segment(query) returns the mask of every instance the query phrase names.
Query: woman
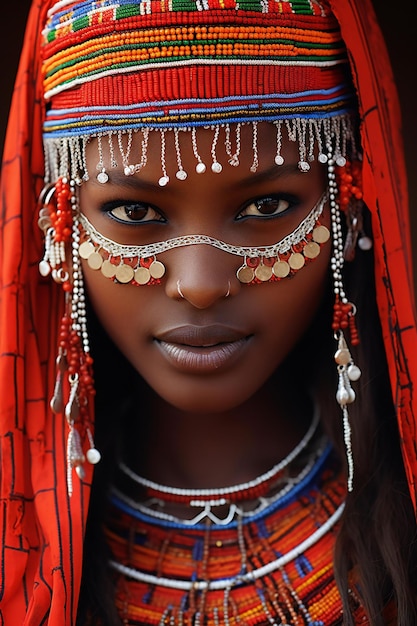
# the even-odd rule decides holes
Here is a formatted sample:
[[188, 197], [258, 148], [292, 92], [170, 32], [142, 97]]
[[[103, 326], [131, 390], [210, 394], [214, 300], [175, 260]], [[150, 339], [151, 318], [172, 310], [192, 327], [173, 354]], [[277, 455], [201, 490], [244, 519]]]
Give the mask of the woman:
[[398, 134], [398, 110], [383, 46], [369, 4], [337, 1], [247, 3], [33, 2], [10, 121], [3, 168], [1, 368], [2, 498], [2, 617], [4, 624], [415, 624], [417, 615], [416, 598], [414, 401], [412, 382], [416, 362], [404, 170]]

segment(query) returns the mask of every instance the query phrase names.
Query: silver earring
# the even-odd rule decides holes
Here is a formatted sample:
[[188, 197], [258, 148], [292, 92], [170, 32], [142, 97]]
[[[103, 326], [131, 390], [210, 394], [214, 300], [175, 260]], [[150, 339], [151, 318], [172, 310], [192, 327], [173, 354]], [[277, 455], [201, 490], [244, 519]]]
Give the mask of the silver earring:
[[333, 277], [333, 286], [335, 298], [333, 320], [333, 332], [338, 345], [334, 358], [337, 367], [338, 377], [338, 384], [336, 399], [342, 411], [342, 420], [343, 436], [345, 447], [348, 474], [347, 479], [347, 485], [349, 493], [353, 490], [354, 462], [352, 447], [352, 432], [348, 409], [348, 405], [355, 401], [356, 395], [352, 387], [351, 383], [359, 380], [361, 373], [360, 369], [355, 365], [344, 335], [344, 330], [349, 329], [352, 345], [357, 345], [359, 341], [355, 324], [356, 307], [348, 299], [345, 293], [344, 288], [342, 272], [344, 264], [344, 246], [341, 222], [341, 212], [338, 200], [339, 192], [335, 170], [336, 163], [333, 156], [331, 148], [329, 146], [328, 162], [329, 199], [333, 240], [333, 255], [331, 261], [331, 269]]

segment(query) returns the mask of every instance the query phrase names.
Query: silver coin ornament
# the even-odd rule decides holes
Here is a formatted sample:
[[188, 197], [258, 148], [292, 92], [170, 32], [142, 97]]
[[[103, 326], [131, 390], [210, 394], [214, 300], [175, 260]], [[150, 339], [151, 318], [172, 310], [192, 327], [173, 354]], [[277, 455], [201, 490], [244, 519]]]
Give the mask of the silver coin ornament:
[[[166, 270], [165, 266], [162, 262], [155, 259], [150, 263], [149, 267], [140, 265], [140, 258], [136, 265], [130, 264], [131, 260], [126, 257], [121, 257], [118, 263], [112, 259], [109, 251], [105, 251], [109, 256], [105, 259], [100, 253], [101, 247], [97, 246], [90, 240], [86, 240], [79, 245], [79, 256], [86, 261], [89, 267], [94, 270], [100, 270], [103, 276], [122, 284], [126, 284], [134, 282], [139, 285], [145, 285], [149, 284], [151, 280], [160, 280], [165, 274]], [[40, 267], [40, 273], [50, 271], [50, 267], [47, 262], [44, 267]]]
[[314, 228], [311, 234], [311, 239], [304, 241], [300, 246], [300, 251], [296, 250], [291, 250], [283, 257], [277, 255], [276, 260], [271, 266], [266, 264], [261, 257], [258, 264], [255, 268], [248, 266], [246, 262], [237, 270], [236, 275], [239, 281], [244, 284], [248, 284], [254, 281], [267, 282], [271, 280], [285, 278], [293, 274], [303, 268], [307, 261], [311, 261], [317, 258], [320, 254], [322, 245], [330, 239], [330, 231], [325, 225], [317, 224]]

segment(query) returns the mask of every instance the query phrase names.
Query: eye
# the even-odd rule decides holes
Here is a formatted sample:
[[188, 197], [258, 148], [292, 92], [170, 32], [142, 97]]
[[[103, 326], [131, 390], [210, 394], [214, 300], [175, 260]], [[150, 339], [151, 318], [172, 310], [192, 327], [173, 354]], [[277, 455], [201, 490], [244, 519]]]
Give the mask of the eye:
[[279, 196], [273, 196], [269, 197], [264, 197], [252, 201], [239, 213], [237, 219], [240, 219], [246, 217], [270, 217], [282, 214], [294, 204], [294, 202]]
[[113, 203], [104, 207], [104, 211], [108, 213], [110, 216], [118, 221], [125, 223], [135, 224], [147, 222], [164, 221], [165, 220], [159, 211], [150, 205], [143, 203], [121, 203]]

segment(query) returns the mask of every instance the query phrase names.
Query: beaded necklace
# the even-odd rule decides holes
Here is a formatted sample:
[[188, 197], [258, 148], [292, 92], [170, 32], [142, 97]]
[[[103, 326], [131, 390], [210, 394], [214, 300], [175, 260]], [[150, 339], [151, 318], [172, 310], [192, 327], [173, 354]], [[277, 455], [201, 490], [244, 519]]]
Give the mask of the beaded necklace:
[[317, 430], [320, 419], [320, 413], [316, 409], [312, 422], [300, 442], [289, 452], [287, 456], [269, 470], [256, 478], [245, 483], [231, 486], [212, 489], [182, 489], [158, 484], [134, 473], [125, 463], [121, 462], [119, 466], [120, 470], [136, 484], [144, 489], [146, 498], [157, 499], [162, 502], [173, 502], [185, 505], [187, 507], [197, 507], [209, 504], [213, 507], [231, 504], [244, 500], [248, 502], [255, 498], [266, 497], [279, 483], [282, 476], [288, 481], [288, 473], [283, 474], [294, 460], [301, 458], [303, 468], [308, 466], [302, 454], [311, 441]]
[[[270, 498], [264, 494], [258, 498], [266, 500], [263, 507], [256, 506], [245, 512], [244, 504], [225, 524], [223, 519], [217, 523], [208, 517], [190, 522], [170, 514], [161, 514], [128, 497], [117, 487], [112, 491], [105, 533], [112, 555], [110, 566], [115, 576], [117, 608], [125, 626], [188, 626], [222, 626], [289, 625], [334, 626], [342, 623], [342, 606], [333, 575], [333, 550], [338, 522], [343, 512], [346, 484], [330, 445], [319, 435], [307, 455], [306, 471], [290, 471], [291, 478], [286, 487], [282, 487], [282, 476], [278, 480], [281, 486]], [[352, 592], [352, 605], [362, 623], [368, 623], [356, 595]], [[121, 476], [121, 484], [129, 478], [124, 471]], [[249, 497], [253, 503], [254, 494], [250, 493]], [[168, 508], [173, 504], [168, 498]]]

